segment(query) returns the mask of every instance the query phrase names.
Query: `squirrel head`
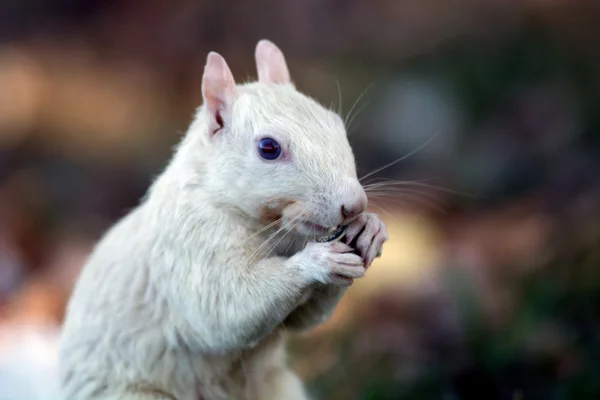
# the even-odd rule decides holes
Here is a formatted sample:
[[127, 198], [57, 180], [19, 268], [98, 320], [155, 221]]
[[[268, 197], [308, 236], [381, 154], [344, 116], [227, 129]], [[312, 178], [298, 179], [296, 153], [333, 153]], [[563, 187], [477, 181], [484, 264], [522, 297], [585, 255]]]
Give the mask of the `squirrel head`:
[[325, 230], [340, 225], [364, 211], [367, 205], [367, 196], [357, 178], [354, 155], [347, 138], [346, 128], [340, 116], [297, 90], [291, 79], [284, 55], [276, 45], [266, 40], [260, 40], [256, 47], [255, 56], [258, 73], [258, 81], [237, 85], [225, 59], [214, 51], [208, 54], [202, 82], [203, 105], [197, 110], [196, 117], [179, 149], [185, 164], [182, 187], [203, 192], [203, 198], [222, 206], [229, 207], [264, 225], [279, 219], [284, 228], [309, 236], [323, 234]]

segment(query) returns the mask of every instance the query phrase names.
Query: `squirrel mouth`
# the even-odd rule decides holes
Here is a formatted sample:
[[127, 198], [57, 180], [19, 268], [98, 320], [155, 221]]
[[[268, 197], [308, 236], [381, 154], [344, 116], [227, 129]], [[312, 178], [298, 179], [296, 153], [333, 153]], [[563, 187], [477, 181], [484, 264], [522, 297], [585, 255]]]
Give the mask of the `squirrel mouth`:
[[327, 242], [337, 240], [341, 238], [344, 234], [346, 230], [347, 226], [345, 225], [341, 225], [333, 227], [328, 228], [321, 225], [306, 221], [302, 221], [301, 224], [302, 228], [308, 232], [312, 232], [313, 236], [315, 236], [317, 242]]
[[344, 235], [346, 231], [347, 225], [340, 225], [329, 230], [329, 233], [326, 235], [316, 239], [317, 242], [329, 242], [341, 239]]

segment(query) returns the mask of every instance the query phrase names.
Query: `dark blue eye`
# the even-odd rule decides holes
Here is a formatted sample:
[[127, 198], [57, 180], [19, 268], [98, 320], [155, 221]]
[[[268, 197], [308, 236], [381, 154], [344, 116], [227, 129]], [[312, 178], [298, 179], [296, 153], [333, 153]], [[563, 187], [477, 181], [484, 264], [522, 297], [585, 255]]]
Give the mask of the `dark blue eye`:
[[261, 157], [267, 160], [273, 160], [278, 158], [281, 154], [281, 146], [274, 139], [268, 138], [262, 138], [258, 144], [258, 151]]

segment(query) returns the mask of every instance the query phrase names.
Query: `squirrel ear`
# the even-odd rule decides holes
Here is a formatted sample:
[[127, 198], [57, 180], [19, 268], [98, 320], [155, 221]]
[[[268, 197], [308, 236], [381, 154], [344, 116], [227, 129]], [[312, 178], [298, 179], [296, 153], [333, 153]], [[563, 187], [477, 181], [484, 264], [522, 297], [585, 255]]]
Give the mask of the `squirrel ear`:
[[203, 77], [202, 82], [202, 92], [204, 104], [210, 119], [210, 132], [215, 133], [223, 127], [223, 123], [222, 112], [234, 101], [237, 96], [237, 88], [232, 74], [224, 58], [216, 52], [210, 52], [208, 55]]
[[258, 42], [255, 52], [255, 56], [258, 73], [259, 82], [278, 84], [286, 84], [291, 83], [289, 71], [282, 51], [274, 44], [270, 40], [263, 39]]

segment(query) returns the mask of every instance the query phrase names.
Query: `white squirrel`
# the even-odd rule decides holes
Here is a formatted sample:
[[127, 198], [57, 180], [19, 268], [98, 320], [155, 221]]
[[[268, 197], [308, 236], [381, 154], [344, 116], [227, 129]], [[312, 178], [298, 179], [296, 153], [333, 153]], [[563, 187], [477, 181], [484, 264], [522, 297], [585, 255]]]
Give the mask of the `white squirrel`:
[[[295, 89], [282, 52], [271, 41], [260, 40], [255, 51], [259, 81], [237, 85], [225, 60], [215, 52], [208, 53], [202, 84], [203, 103], [165, 170], [154, 182], [142, 202], [115, 225], [100, 240], [83, 269], [69, 301], [60, 344], [60, 376], [62, 396], [66, 400], [110, 399], [245, 400], [304, 400], [309, 398], [301, 381], [286, 365], [284, 332], [310, 329], [328, 318], [349, 285], [379, 256], [387, 235], [385, 224], [376, 214], [366, 212], [367, 197], [356, 175], [355, 161], [341, 117]], [[312, 240], [343, 224], [348, 226], [343, 239], [324, 243]]]

